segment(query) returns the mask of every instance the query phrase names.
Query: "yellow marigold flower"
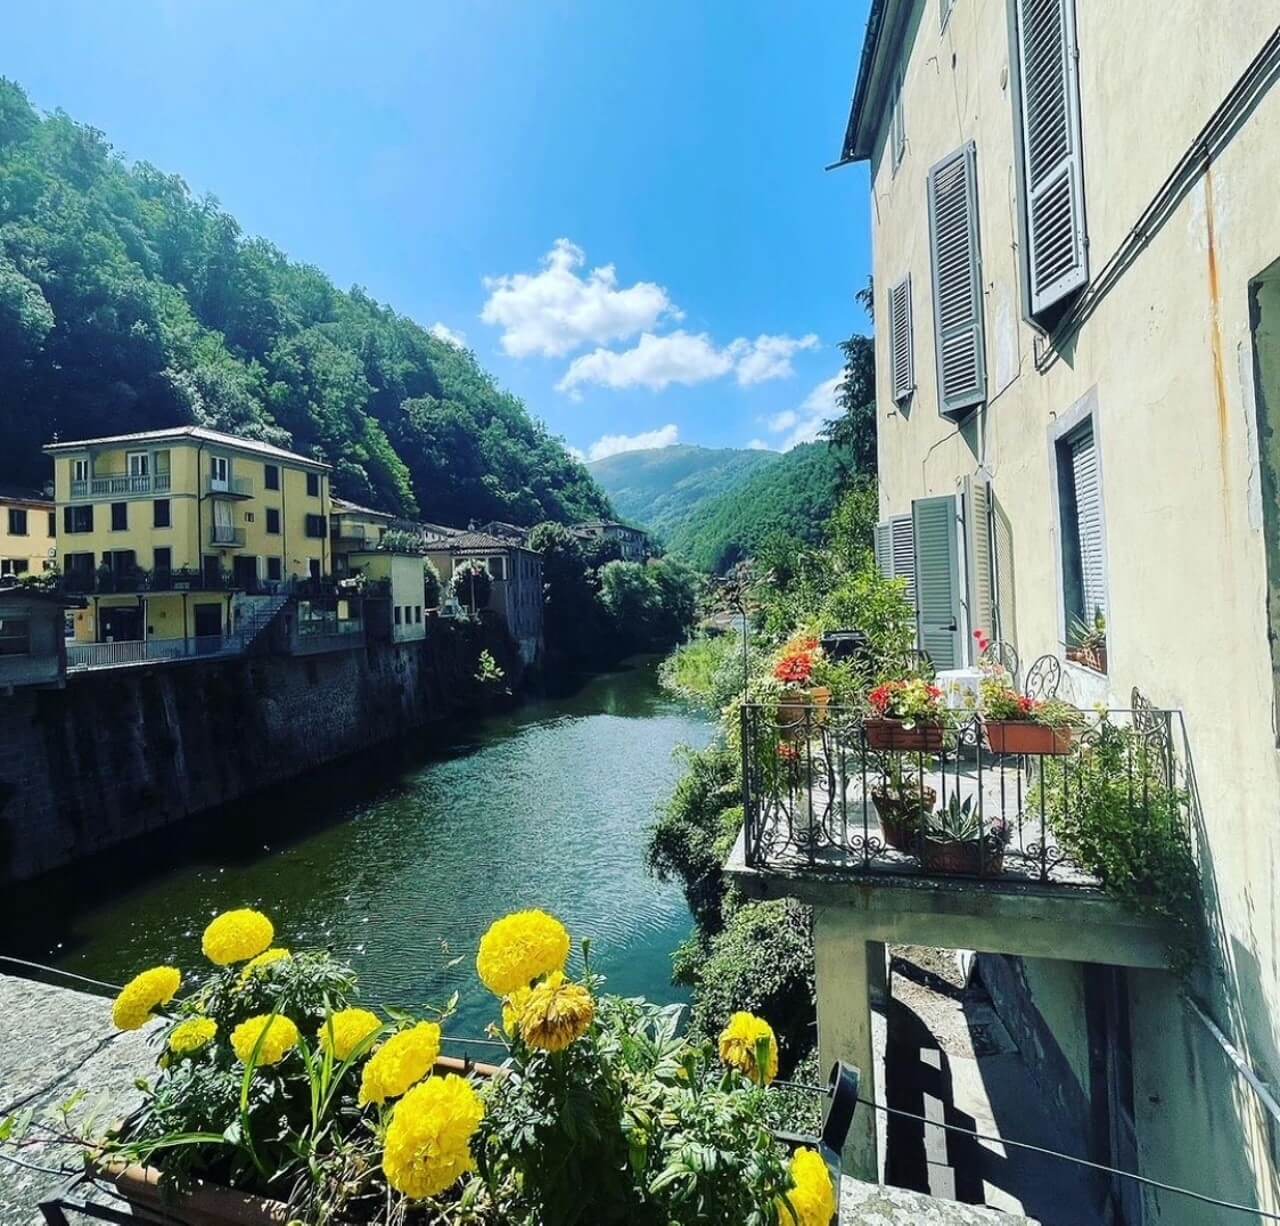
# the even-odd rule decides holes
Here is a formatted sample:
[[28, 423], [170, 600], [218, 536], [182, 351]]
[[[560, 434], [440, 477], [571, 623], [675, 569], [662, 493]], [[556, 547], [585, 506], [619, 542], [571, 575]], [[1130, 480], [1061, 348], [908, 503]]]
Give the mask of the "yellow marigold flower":
[[261, 1035], [263, 1040], [258, 1048], [256, 1063], [261, 1066], [277, 1064], [299, 1041], [299, 1033], [297, 1027], [290, 1019], [281, 1015], [258, 1015], [248, 1019], [237, 1026], [231, 1034], [231, 1043], [237, 1057], [242, 1064], [248, 1065]]
[[[759, 1085], [767, 1085], [776, 1077], [778, 1064], [776, 1039], [773, 1030], [767, 1022], [747, 1012], [736, 1012], [730, 1019], [719, 1040], [719, 1055], [724, 1062], [738, 1069]], [[768, 1041], [764, 1069], [759, 1068], [757, 1058], [759, 1044], [763, 1040]]]
[[834, 1186], [825, 1162], [817, 1152], [810, 1148], [799, 1148], [791, 1159], [790, 1172], [793, 1186], [787, 1193], [787, 1201], [779, 1201], [778, 1205], [780, 1222], [785, 1226], [793, 1222], [797, 1226], [828, 1226], [836, 1211]]
[[279, 947], [272, 947], [250, 959], [244, 967], [241, 973], [241, 979], [246, 980], [260, 971], [276, 963], [291, 957], [291, 953], [287, 948]]
[[381, 1028], [382, 1022], [378, 1016], [367, 1010], [359, 1008], [348, 1008], [333, 1013], [318, 1029], [317, 1036], [322, 1049], [331, 1053], [336, 1060], [346, 1061], [358, 1047]]
[[178, 1055], [190, 1054], [206, 1046], [217, 1034], [217, 1024], [213, 1019], [202, 1017], [192, 1017], [178, 1024], [169, 1035], [168, 1047], [171, 1052]]
[[506, 997], [534, 980], [565, 967], [570, 949], [570, 936], [560, 921], [540, 910], [527, 910], [511, 914], [493, 923], [482, 938], [476, 961], [477, 973], [487, 988], [497, 996]]
[[142, 972], [124, 986], [113, 1004], [112, 1016], [114, 1025], [121, 1030], [136, 1030], [143, 1026], [150, 1018], [155, 1008], [172, 1000], [181, 984], [181, 973], [174, 967], [160, 966]]
[[387, 1131], [383, 1159], [383, 1169], [391, 1186], [410, 1197], [418, 1199], [438, 1195], [453, 1185], [460, 1176], [475, 1166], [469, 1143], [483, 1116], [483, 1105], [468, 1080], [451, 1074], [443, 1077], [433, 1077], [409, 1090], [394, 1109]]
[[584, 1034], [594, 1020], [595, 1003], [589, 991], [582, 985], [564, 980], [563, 975], [552, 977], [533, 988], [521, 1012], [519, 1027], [522, 1038], [531, 1046], [550, 1052], [561, 1051]]
[[205, 929], [202, 940], [202, 951], [215, 965], [224, 966], [250, 959], [268, 949], [274, 937], [274, 926], [266, 916], [252, 909], [238, 909], [218, 915]]
[[[504, 1033], [510, 1038], [516, 1035], [524, 1009], [527, 1004], [532, 991], [530, 987], [526, 986], [518, 989], [504, 998], [502, 1004], [502, 1021]], [[548, 981], [556, 978], [563, 979], [563, 972], [554, 972], [552, 976], [548, 977]]]
[[361, 1104], [380, 1103], [403, 1094], [431, 1071], [440, 1053], [441, 1027], [436, 1023], [422, 1022], [409, 1029], [396, 1033], [377, 1048], [364, 1067], [359, 1098]]

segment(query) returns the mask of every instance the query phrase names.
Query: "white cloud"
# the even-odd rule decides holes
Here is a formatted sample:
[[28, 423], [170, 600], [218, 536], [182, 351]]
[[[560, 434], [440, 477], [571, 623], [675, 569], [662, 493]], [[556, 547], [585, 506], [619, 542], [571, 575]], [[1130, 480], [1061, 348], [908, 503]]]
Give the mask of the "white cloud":
[[791, 358], [798, 351], [816, 348], [819, 343], [818, 337], [811, 333], [801, 338], [793, 338], [789, 336], [763, 334], [752, 340], [740, 338], [732, 342], [728, 349], [736, 358], [736, 380], [741, 387], [769, 380], [788, 377], [794, 374]]
[[625, 452], [670, 446], [678, 442], [679, 430], [677, 424], [668, 424], [654, 430], [633, 435], [605, 435], [589, 446], [587, 458], [594, 461]]
[[747, 449], [754, 450], [771, 450], [773, 449], [769, 443], [762, 439], [758, 438], [754, 438], [746, 444]]
[[706, 333], [692, 334], [681, 329], [662, 337], [645, 332], [634, 348], [619, 352], [600, 348], [574, 359], [557, 387], [574, 395], [581, 384], [595, 384], [616, 389], [642, 386], [658, 392], [673, 384], [692, 385], [720, 377], [733, 369], [733, 360], [727, 352], [717, 349]]
[[428, 330], [431, 335], [444, 342], [459, 348], [466, 348], [466, 337], [465, 333], [450, 328], [442, 322], [437, 321]]
[[780, 442], [780, 448], [785, 451], [799, 444], [814, 441], [824, 424], [839, 414], [836, 396], [843, 375], [837, 374], [815, 386], [797, 408], [780, 411], [768, 420], [768, 428], [773, 433], [786, 433], [786, 437]]
[[585, 344], [623, 340], [654, 326], [662, 318], [682, 318], [664, 288], [652, 282], [640, 282], [620, 289], [613, 264], [593, 268], [584, 276], [578, 272], [585, 264], [585, 251], [567, 239], [559, 238], [542, 261], [542, 271], [535, 274], [518, 273], [484, 279], [489, 296], [479, 317], [486, 323], [503, 328], [501, 343], [504, 352], [513, 357], [536, 355], [562, 357]]

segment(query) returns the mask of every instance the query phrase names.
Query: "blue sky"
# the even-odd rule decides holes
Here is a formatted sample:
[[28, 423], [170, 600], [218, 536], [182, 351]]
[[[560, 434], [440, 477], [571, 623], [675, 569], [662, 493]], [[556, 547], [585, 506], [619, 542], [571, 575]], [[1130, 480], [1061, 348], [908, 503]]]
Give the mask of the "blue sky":
[[245, 228], [326, 271], [342, 287], [357, 284], [423, 324], [451, 329], [556, 432], [588, 455], [621, 448], [625, 439], [781, 447], [810, 434], [828, 405], [840, 339], [869, 325], [852, 296], [870, 271], [866, 168], [823, 173], [838, 153], [866, 17], [866, 1], [811, 0], [801, 5], [731, 0], [461, 3], [85, 2], [18, 6], [7, 14], [0, 72], [22, 83], [34, 103], [99, 127], [123, 154], [181, 174], [196, 192], [213, 192]]

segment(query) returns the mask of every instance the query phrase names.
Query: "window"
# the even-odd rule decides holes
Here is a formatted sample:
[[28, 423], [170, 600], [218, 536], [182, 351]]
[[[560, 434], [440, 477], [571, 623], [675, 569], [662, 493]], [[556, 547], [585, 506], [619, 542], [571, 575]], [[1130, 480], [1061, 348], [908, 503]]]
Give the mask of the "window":
[[67, 577], [75, 576], [92, 578], [94, 570], [94, 558], [92, 553], [81, 552], [79, 553], [68, 553], [65, 557], [65, 564]]
[[1021, 151], [1021, 180], [1026, 241], [1025, 272], [1033, 317], [1059, 304], [1088, 281], [1074, 0], [1015, 0], [1020, 80], [1018, 103]]
[[278, 465], [274, 464], [264, 464], [264, 488], [270, 490], [279, 490], [280, 486], [280, 470]]
[[210, 474], [212, 487], [216, 489], [225, 490], [228, 484], [229, 470], [229, 462], [226, 456], [210, 456]]
[[30, 654], [30, 630], [29, 619], [25, 617], [0, 616], [0, 657], [24, 655]]
[[309, 514], [305, 518], [305, 536], [312, 539], [323, 539], [327, 532], [326, 516]]
[[57, 521], [56, 512], [50, 511], [48, 514], [48, 536], [52, 537], [56, 537], [57, 531]]
[[146, 478], [149, 474], [149, 455], [145, 452], [133, 452], [128, 454], [127, 459], [128, 473], [131, 478]]
[[171, 505], [169, 499], [158, 499], [153, 502], [153, 526], [157, 528], [167, 528], [171, 526]]
[[400, 606], [396, 605], [394, 608], [394, 622], [396, 625], [400, 625], [402, 621], [402, 611]]
[[170, 572], [172, 568], [172, 550], [168, 547], [156, 547], [153, 552], [153, 567], [157, 574]]
[[0, 560], [0, 577], [9, 577], [27, 573], [29, 569], [29, 560], [24, 558], [5, 558]]
[[267, 578], [271, 581], [280, 581], [282, 578], [282, 559], [278, 557], [269, 557], [267, 560]]
[[72, 461], [72, 480], [76, 482], [86, 482], [89, 478], [89, 462], [87, 458], [79, 458]]
[[911, 301], [911, 281], [909, 275], [889, 290], [889, 334], [892, 396], [895, 402], [901, 402], [910, 397], [914, 389], [914, 369]]
[[928, 175], [928, 191], [939, 411], [944, 417], [959, 418], [986, 399], [986, 378], [977, 205], [976, 148], [972, 142], [933, 166]]
[[319, 474], [309, 471], [306, 475], [306, 492], [308, 497], [318, 497], [320, 493], [320, 481]]
[[414, 617], [415, 623], [420, 624], [422, 621], [422, 606], [414, 606]]
[[1100, 468], [1092, 415], [1055, 441], [1056, 455], [1064, 627], [1069, 658], [1106, 672], [1105, 637], [1108, 610], [1106, 587], [1105, 542]]
[[506, 579], [506, 559], [500, 555], [497, 555], [487, 558], [487, 567], [489, 574], [492, 579], [501, 581]]
[[276, 508], [266, 508], [265, 513], [265, 529], [268, 534], [280, 534], [280, 511]]
[[68, 533], [85, 533], [94, 531], [93, 514], [94, 509], [92, 505], [74, 505], [64, 508], [64, 530]]
[[8, 511], [8, 531], [10, 535], [25, 536], [28, 532], [27, 510], [23, 509], [11, 508]]
[[892, 169], [895, 174], [902, 163], [905, 152], [905, 119], [903, 101], [903, 82], [901, 73], [895, 79], [891, 116]]
[[251, 511], [244, 511], [244, 521], [246, 524], [255, 522], [255, 513]]
[[321, 577], [321, 564], [319, 559], [313, 558], [308, 562], [309, 575], [312, 580], [319, 581]]
[[111, 504], [111, 531], [126, 531], [128, 526], [128, 502], [116, 502]]

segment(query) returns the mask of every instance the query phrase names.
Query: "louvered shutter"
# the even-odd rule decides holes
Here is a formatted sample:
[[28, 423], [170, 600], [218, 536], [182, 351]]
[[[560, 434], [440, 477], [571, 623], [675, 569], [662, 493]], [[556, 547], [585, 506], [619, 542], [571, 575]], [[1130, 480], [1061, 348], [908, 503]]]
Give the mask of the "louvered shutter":
[[912, 514], [895, 515], [889, 522], [890, 530], [890, 546], [893, 577], [906, 580], [905, 594], [910, 605], [915, 609], [915, 560], [914, 535]]
[[900, 75], [895, 81], [894, 96], [891, 117], [891, 131], [893, 158], [893, 168], [895, 172], [901, 164], [905, 151], [905, 117], [903, 99], [903, 83]]
[[1084, 211], [1074, 0], [1017, 0], [1019, 57], [1021, 69], [1021, 113], [1031, 311], [1034, 315], [1052, 306], [1088, 282], [1087, 247]]
[[911, 303], [911, 283], [909, 275], [890, 289], [889, 306], [889, 323], [892, 396], [897, 403], [909, 398], [914, 389], [914, 370]]
[[927, 651], [937, 669], [960, 667], [962, 660], [960, 645], [960, 582], [955, 498], [951, 495], [913, 501], [913, 517], [918, 637], [920, 647]]
[[985, 481], [966, 478], [965, 502], [966, 558], [968, 573], [968, 627], [970, 632], [980, 629], [990, 638], [998, 639], [995, 612], [995, 579], [989, 528], [990, 502], [989, 484]]
[[1094, 434], [1090, 422], [1072, 434], [1068, 440], [1075, 506], [1075, 524], [1079, 550], [1082, 618], [1091, 626], [1099, 613], [1105, 618], [1107, 611], [1101, 491]]
[[976, 179], [976, 147], [971, 143], [936, 165], [929, 173], [928, 190], [939, 411], [946, 416], [955, 418], [986, 399], [986, 385]]
[[874, 543], [875, 559], [877, 567], [885, 578], [894, 578], [891, 539], [891, 526], [889, 521], [878, 522], [875, 528]]
[[993, 491], [989, 491], [992, 551], [996, 593], [995, 614], [997, 638], [1017, 648], [1015, 589], [1013, 570], [1013, 548], [1012, 525]]

